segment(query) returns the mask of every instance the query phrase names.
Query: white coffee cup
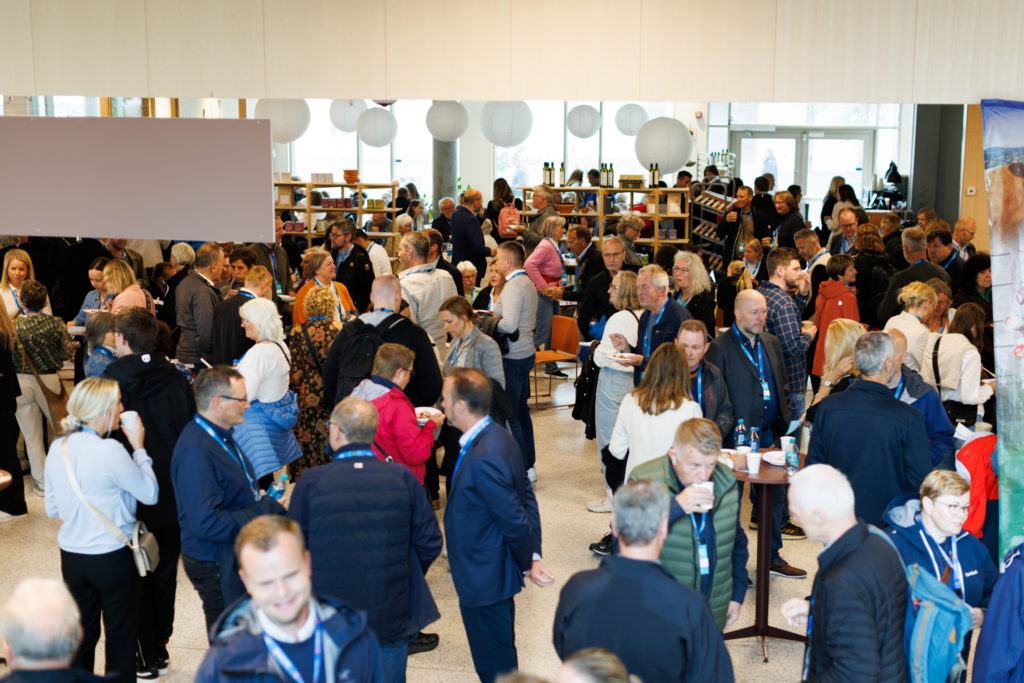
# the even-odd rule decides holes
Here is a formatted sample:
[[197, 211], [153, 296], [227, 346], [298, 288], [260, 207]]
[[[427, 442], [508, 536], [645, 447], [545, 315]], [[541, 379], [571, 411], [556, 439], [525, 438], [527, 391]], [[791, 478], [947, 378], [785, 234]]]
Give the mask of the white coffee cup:
[[751, 448], [748, 446], [739, 446], [735, 448], [736, 453], [740, 455], [745, 455], [751, 452]]
[[120, 414], [120, 420], [122, 428], [126, 428], [129, 430], [134, 430], [140, 425], [141, 419], [137, 411], [125, 411]]
[[759, 452], [749, 452], [746, 454], [747, 464], [747, 469], [750, 474], [758, 474], [761, 460], [761, 456]]
[[[714, 496], [714, 485], [711, 481], [704, 482], [693, 485], [699, 487], [706, 488], [711, 495]], [[709, 504], [705, 504], [700, 506], [702, 510], [709, 510], [713, 507], [713, 503]]]

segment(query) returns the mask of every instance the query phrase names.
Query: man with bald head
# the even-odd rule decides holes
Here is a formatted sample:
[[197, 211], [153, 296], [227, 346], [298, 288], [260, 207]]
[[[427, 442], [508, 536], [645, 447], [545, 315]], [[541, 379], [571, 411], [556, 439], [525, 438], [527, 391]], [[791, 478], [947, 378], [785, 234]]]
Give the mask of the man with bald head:
[[858, 224], [857, 217], [852, 209], [843, 209], [838, 216], [840, 230], [834, 234], [829, 244], [829, 250], [830, 254], [835, 255], [840, 254], [855, 255], [854, 244], [854, 238]]
[[974, 219], [968, 216], [964, 216], [957, 220], [954, 226], [953, 233], [953, 243], [952, 245], [960, 257], [965, 261], [976, 253], [976, 248], [971, 243], [975, 236], [977, 231], [977, 225]]
[[[720, 369], [727, 385], [735, 419], [743, 419], [747, 428], [756, 427], [761, 430], [761, 445], [766, 448], [777, 443], [786, 432], [790, 418], [790, 411], [782, 346], [777, 337], [766, 332], [767, 302], [762, 294], [754, 290], [745, 290], [738, 293], [735, 302], [735, 321], [731, 329], [713, 340], [706, 355], [707, 360]], [[807, 572], [790, 565], [781, 558], [782, 536], [782, 518], [785, 507], [785, 494], [779, 490], [773, 492], [771, 528], [771, 571], [774, 575], [792, 578], [804, 578]], [[727, 446], [733, 446], [733, 434], [723, 434], [723, 440]], [[769, 491], [780, 487], [769, 487]]]
[[859, 680], [896, 681], [906, 679], [906, 660], [903, 650], [903, 635], [907, 601], [907, 585], [902, 563], [897, 551], [880, 532], [874, 533], [855, 514], [854, 488], [841, 472], [826, 465], [810, 465], [792, 477], [788, 495], [791, 515], [806, 531], [809, 540], [825, 546], [818, 556], [819, 569], [815, 577], [811, 601], [795, 597], [782, 605], [781, 611], [791, 627], [808, 631], [802, 680]]
[[452, 213], [451, 224], [452, 262], [457, 264], [467, 260], [473, 263], [477, 270], [477, 285], [487, 269], [487, 258], [495, 255], [496, 251], [486, 246], [480, 226], [480, 215], [483, 203], [482, 194], [478, 189], [471, 188], [463, 195], [462, 204]]
[[924, 381], [919, 373], [909, 368], [905, 363], [907, 352], [907, 339], [903, 332], [897, 329], [891, 329], [886, 332], [892, 339], [894, 350], [893, 356], [894, 362], [901, 368], [901, 372], [893, 375], [888, 384], [896, 399], [917, 409], [923, 416], [928, 437], [929, 451], [932, 466], [937, 466], [944, 463], [949, 469], [953, 469], [954, 463], [952, 459], [955, 453], [954, 427], [950, 421], [936, 389]]
[[[424, 329], [400, 314], [402, 303], [402, 288], [398, 278], [392, 275], [382, 275], [374, 279], [371, 289], [370, 300], [372, 310], [359, 316], [358, 321], [365, 325], [376, 327], [384, 342], [400, 344], [412, 350], [416, 354], [413, 366], [415, 380], [408, 385], [405, 393], [415, 406], [433, 405], [440, 395], [442, 380], [431, 339]], [[322, 405], [329, 411], [346, 396], [336, 396], [338, 373], [351, 338], [348, 327], [354, 323], [347, 323], [332, 344], [324, 364], [324, 391]], [[356, 326], [350, 331], [356, 331]]]

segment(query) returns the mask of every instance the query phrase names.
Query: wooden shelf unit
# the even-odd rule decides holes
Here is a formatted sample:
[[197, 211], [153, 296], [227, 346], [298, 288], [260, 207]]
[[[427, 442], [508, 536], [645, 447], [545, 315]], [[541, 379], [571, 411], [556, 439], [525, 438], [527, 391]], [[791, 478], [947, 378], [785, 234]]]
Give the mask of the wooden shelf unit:
[[692, 201], [691, 210], [694, 216], [694, 222], [691, 229], [691, 234], [695, 242], [700, 244], [703, 252], [707, 255], [707, 263], [710, 269], [725, 271], [731, 259], [730, 255], [724, 254], [724, 243], [718, 236], [717, 229], [718, 223], [731, 208], [735, 198], [722, 193], [705, 191]]
[[[634, 195], [650, 195], [654, 197], [653, 212], [634, 213], [640, 217], [653, 223], [653, 238], [639, 238], [635, 243], [653, 245], [655, 252], [661, 244], [678, 244], [690, 242], [690, 213], [689, 190], [685, 188], [630, 188], [573, 186], [551, 188], [556, 194], [577, 193], [597, 194], [596, 206], [592, 211], [584, 212], [577, 210], [569, 212], [560, 211], [559, 215], [569, 218], [578, 218], [585, 217], [595, 226], [591, 229], [599, 246], [603, 241], [607, 226], [615, 223], [625, 214], [618, 212], [605, 213], [606, 199], [609, 195], [613, 198], [619, 194], [630, 194], [629, 206], [634, 206]], [[527, 223], [538, 212], [525, 210], [530, 204], [533, 186], [520, 186], [516, 188], [521, 192], [524, 209], [521, 213]], [[676, 238], [667, 238], [667, 226], [665, 237], [661, 237], [661, 221], [682, 222], [683, 226], [681, 233], [677, 230]], [[680, 211], [671, 213], [667, 212], [667, 199], [673, 195], [679, 198]]]
[[[402, 210], [398, 208], [370, 208], [365, 206], [367, 192], [377, 190], [391, 190], [392, 198], [397, 195], [398, 183], [318, 183], [298, 181], [275, 181], [275, 211], [288, 210], [292, 211], [296, 220], [299, 213], [327, 213], [327, 220], [342, 217], [343, 214], [355, 214], [357, 227], [363, 228], [364, 216], [376, 213], [390, 214], [393, 231], [381, 233], [375, 232], [370, 235], [371, 239], [388, 239], [393, 240], [387, 250], [394, 256], [397, 250], [398, 232], [394, 225], [394, 219]], [[277, 203], [281, 196], [280, 188], [292, 188], [288, 198], [294, 201], [294, 190], [298, 187], [305, 188], [306, 198], [311, 197], [312, 190], [329, 189], [338, 189], [342, 195], [348, 194], [347, 190], [355, 190], [357, 206], [345, 207], [323, 207], [295, 206], [291, 201], [288, 205]], [[316, 237], [325, 237], [325, 232], [316, 230], [314, 225], [307, 223], [305, 231], [298, 232], [290, 231], [284, 233], [290, 235], [302, 235], [311, 240]]]

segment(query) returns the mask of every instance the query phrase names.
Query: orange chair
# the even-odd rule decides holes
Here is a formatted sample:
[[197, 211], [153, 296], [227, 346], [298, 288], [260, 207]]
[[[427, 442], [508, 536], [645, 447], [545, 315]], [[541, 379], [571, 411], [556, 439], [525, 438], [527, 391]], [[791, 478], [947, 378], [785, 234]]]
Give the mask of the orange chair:
[[550, 349], [536, 352], [533, 376], [533, 396], [536, 410], [552, 408], [569, 407], [574, 403], [561, 405], [540, 407], [538, 400], [540, 396], [550, 397], [553, 379], [548, 375], [548, 392], [542, 395], [538, 393], [538, 384], [537, 367], [552, 362], [565, 362], [572, 361], [574, 365], [574, 370], [578, 371], [579, 367], [578, 353], [579, 347], [578, 329], [574, 318], [554, 314], [552, 318], [552, 325]]

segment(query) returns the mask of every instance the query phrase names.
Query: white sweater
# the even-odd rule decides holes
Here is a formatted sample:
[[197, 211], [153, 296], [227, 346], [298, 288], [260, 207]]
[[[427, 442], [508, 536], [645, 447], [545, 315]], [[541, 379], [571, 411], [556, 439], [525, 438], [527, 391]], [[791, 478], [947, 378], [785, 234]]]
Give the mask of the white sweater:
[[611, 359], [610, 355], [616, 351], [609, 338], [614, 334], [620, 334], [624, 337], [631, 347], [636, 345], [638, 337], [638, 320], [644, 309], [639, 309], [635, 311], [623, 310], [615, 313], [607, 320], [601, 341], [594, 354], [594, 362], [599, 367], [633, 374], [634, 367], [623, 365]]
[[[981, 362], [979, 350], [963, 335], [958, 333], [947, 333], [943, 335], [936, 333], [930, 333], [926, 341], [920, 372], [925, 381], [938, 388], [943, 401], [950, 400], [973, 405], [983, 404], [991, 397], [993, 392], [990, 385], [981, 383]], [[941, 336], [942, 340], [939, 349], [939, 373], [941, 377], [941, 386], [934, 376], [932, 360], [936, 342]]]
[[930, 333], [927, 327], [914, 315], [905, 311], [888, 319], [884, 327], [885, 332], [894, 329], [901, 331], [907, 338], [907, 358], [906, 363], [911, 369], [920, 372], [925, 343]]
[[643, 412], [631, 392], [625, 396], [621, 403], [609, 445], [609, 449], [612, 455], [619, 459], [625, 458], [628, 450], [626, 469], [627, 480], [634, 467], [665, 455], [672, 444], [676, 430], [682, 422], [689, 419], [702, 417], [701, 407], [693, 400], [685, 400], [678, 408], [666, 411], [656, 416]]
[[243, 377], [246, 387], [247, 396], [250, 401], [258, 400], [264, 403], [273, 403], [284, 397], [289, 388], [289, 380], [290, 358], [286, 344], [282, 342], [260, 342], [251, 347], [238, 362], [236, 369]]

